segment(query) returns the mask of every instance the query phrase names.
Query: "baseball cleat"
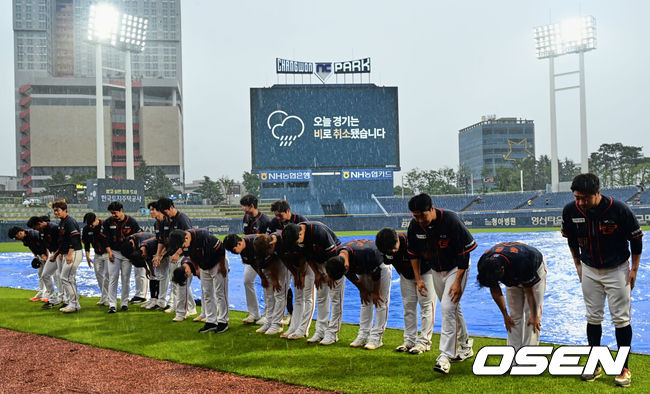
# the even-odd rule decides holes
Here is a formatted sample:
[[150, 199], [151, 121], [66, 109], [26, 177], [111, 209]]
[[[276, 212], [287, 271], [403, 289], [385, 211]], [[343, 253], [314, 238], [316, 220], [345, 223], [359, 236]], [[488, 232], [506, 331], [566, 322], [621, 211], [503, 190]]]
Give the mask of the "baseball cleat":
[[422, 345], [423, 344], [418, 344], [414, 346], [408, 351], [411, 354], [416, 355], [421, 354], [430, 350], [430, 346]]
[[283, 330], [283, 326], [281, 325], [278, 327], [271, 327], [264, 333], [267, 335], [275, 335], [281, 333]]
[[64, 303], [60, 306], [59, 310], [67, 307], [69, 305], [66, 303]]
[[408, 343], [406, 342], [395, 348], [396, 353], [397, 352], [407, 352], [414, 346], [412, 343]]
[[580, 379], [583, 381], [591, 382], [601, 377], [603, 372], [603, 371], [600, 365], [598, 365], [592, 374], [585, 374], [581, 375]]
[[290, 314], [288, 314], [284, 316], [282, 320], [282, 325], [289, 325], [291, 320], [292, 315]]
[[268, 331], [270, 327], [270, 324], [264, 324], [264, 325], [258, 328], [255, 332], [258, 333], [266, 333], [267, 329]]
[[60, 308], [59, 310], [64, 313], [70, 313], [78, 311], [78, 309], [74, 307], [70, 306], [68, 306], [64, 308]]
[[228, 323], [218, 323], [217, 326], [216, 330], [213, 331], [216, 333], [222, 333], [228, 330]]
[[108, 313], [111, 314], [117, 313], [116, 312], [116, 308], [114, 307], [109, 307]]
[[473, 338], [468, 338], [465, 344], [461, 344], [458, 348], [455, 357], [450, 360], [453, 362], [461, 362], [473, 356], [474, 355], [473, 348]]
[[246, 318], [242, 319], [242, 323], [245, 324], [251, 324], [255, 323], [257, 319], [251, 314], [249, 314]]
[[308, 339], [307, 338], [307, 343], [318, 343], [324, 339], [324, 335], [322, 333], [316, 332], [313, 336]]
[[383, 342], [380, 340], [371, 340], [363, 347], [368, 350], [373, 350], [378, 349], [378, 348], [383, 346]]
[[293, 335], [293, 331], [289, 330], [284, 332], [280, 335], [280, 338], [287, 338], [288, 336]]
[[368, 338], [366, 337], [362, 337], [358, 336], [349, 346], [353, 348], [357, 348], [362, 347], [367, 344], [368, 340]]
[[207, 323], [197, 332], [201, 333], [205, 333], [213, 331], [216, 331], [218, 327], [218, 325], [213, 323]]
[[55, 304], [48, 302], [42, 305], [42, 309], [50, 309], [54, 307], [55, 305]]
[[450, 362], [448, 357], [442, 354], [437, 357], [436, 363], [434, 367], [434, 371], [439, 372], [444, 374], [448, 374], [450, 369]]
[[139, 307], [143, 308], [141, 309], [145, 309], [149, 310], [153, 308], [157, 303], [157, 299], [153, 298], [151, 298], [151, 299]]
[[127, 302], [130, 304], [138, 304], [142, 303], [146, 301], [146, 299], [141, 297], [135, 296], [130, 300]]
[[326, 335], [324, 339], [319, 342], [320, 345], [328, 346], [338, 342], [338, 338], [336, 336]]
[[49, 299], [47, 298], [41, 298], [40, 301], [45, 303], [49, 302]]
[[168, 305], [164, 307], [163, 310], [166, 313], [170, 313], [175, 312], [175, 308], [170, 305]]
[[171, 320], [174, 322], [180, 322], [185, 320], [185, 317], [180, 316], [176, 316]]
[[35, 297], [37, 296], [30, 298], [29, 300], [33, 302], [36, 302], [41, 300], [41, 298], [39, 297]]
[[286, 338], [289, 340], [296, 340], [301, 339], [305, 337], [305, 335], [302, 335], [298, 333], [292, 333], [292, 334], [287, 336]]
[[630, 386], [631, 382], [631, 373], [628, 368], [623, 368], [622, 373], [619, 375], [615, 377], [615, 382], [616, 386], [622, 387], [626, 387]]
[[128, 305], [122, 305], [121, 307], [121, 311], [125, 312], [126, 311], [130, 310], [129, 309]]
[[262, 318], [256, 320], [255, 323], [257, 325], [266, 325], [267, 321], [266, 317], [264, 316], [260, 317]]
[[186, 312], [186, 316], [192, 316], [197, 314], [197, 311], [195, 307], [194, 309], [192, 309]]
[[202, 315], [196, 317], [192, 320], [195, 322], [206, 322], [206, 316]]

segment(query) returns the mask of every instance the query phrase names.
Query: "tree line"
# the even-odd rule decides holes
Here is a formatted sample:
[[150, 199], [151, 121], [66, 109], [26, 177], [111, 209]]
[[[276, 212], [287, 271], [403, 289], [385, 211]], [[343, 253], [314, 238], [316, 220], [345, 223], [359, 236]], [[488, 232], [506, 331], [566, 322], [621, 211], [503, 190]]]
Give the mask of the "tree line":
[[[650, 183], [650, 157], [643, 156], [641, 147], [624, 145], [620, 143], [602, 144], [596, 152], [592, 152], [589, 158], [589, 171], [599, 176], [602, 187], [609, 188], [613, 187], [646, 184]], [[520, 171], [523, 171], [523, 184], [524, 190], [544, 190], [547, 184], [551, 184], [551, 159], [546, 155], [542, 155], [538, 158], [530, 157], [506, 167], [494, 169], [486, 168], [482, 171], [480, 186], [474, 186], [474, 192], [484, 193], [490, 191], [500, 192], [521, 190]], [[422, 192], [435, 195], [471, 193], [471, 174], [468, 168], [461, 167], [457, 170], [446, 167], [441, 169], [434, 169], [422, 170], [417, 168], [409, 171], [404, 175], [403, 184], [395, 187], [394, 192], [396, 196], [412, 194]], [[580, 174], [580, 165], [569, 159], [559, 160], [559, 182], [571, 181], [575, 175]]]

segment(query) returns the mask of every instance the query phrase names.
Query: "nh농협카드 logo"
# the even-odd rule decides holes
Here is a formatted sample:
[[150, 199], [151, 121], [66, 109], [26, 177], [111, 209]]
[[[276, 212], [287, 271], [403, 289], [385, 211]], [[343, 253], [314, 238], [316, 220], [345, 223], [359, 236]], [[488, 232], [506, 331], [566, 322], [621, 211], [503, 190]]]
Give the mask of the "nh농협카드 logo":
[[293, 115], [289, 115], [285, 112], [281, 110], [276, 110], [269, 114], [267, 121], [267, 125], [271, 132], [274, 138], [280, 141], [280, 146], [291, 146], [294, 141], [303, 135], [304, 131], [304, 123], [300, 117]]

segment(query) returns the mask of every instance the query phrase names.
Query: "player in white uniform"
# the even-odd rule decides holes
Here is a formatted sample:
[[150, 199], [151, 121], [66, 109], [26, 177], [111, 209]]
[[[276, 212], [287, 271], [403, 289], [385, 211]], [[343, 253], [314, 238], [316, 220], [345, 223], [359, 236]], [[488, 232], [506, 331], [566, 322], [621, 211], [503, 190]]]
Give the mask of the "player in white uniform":
[[[473, 340], [469, 337], [460, 305], [460, 301], [466, 285], [470, 262], [469, 253], [477, 247], [475, 241], [457, 214], [451, 211], [434, 208], [431, 198], [428, 194], [419, 194], [409, 200], [409, 209], [413, 215], [408, 231], [408, 249], [419, 292], [424, 296], [434, 290], [440, 302], [442, 311], [442, 328], [439, 348], [441, 352], [434, 367], [435, 371], [447, 374], [450, 369], [450, 361], [461, 362], [473, 355]], [[421, 264], [430, 264], [433, 274], [433, 289], [428, 289], [421, 275]]]
[[[618, 346], [630, 346], [632, 341], [631, 312], [631, 292], [634, 288], [642, 250], [642, 241], [643, 233], [634, 214], [626, 204], [610, 197], [601, 195], [599, 179], [593, 174], [580, 174], [574, 178], [571, 187], [575, 200], [564, 207], [562, 217], [562, 234], [568, 239], [568, 243], [581, 284], [586, 308], [588, 346], [599, 346], [602, 333], [602, 323], [605, 299], [608, 303]], [[624, 387], [631, 385], [631, 373], [626, 359], [624, 367], [620, 375], [615, 378], [615, 385]], [[582, 376], [583, 381], [592, 381], [602, 376], [602, 370], [599, 365], [593, 374], [588, 373]]]

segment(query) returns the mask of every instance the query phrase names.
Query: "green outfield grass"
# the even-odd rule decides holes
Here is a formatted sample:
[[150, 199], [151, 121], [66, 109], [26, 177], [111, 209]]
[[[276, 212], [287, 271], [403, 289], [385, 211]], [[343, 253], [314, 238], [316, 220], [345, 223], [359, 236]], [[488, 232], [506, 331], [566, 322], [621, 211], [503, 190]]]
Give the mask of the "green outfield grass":
[[[384, 336], [384, 347], [373, 351], [349, 348], [348, 344], [356, 337], [357, 326], [342, 324], [339, 342], [332, 346], [309, 345], [304, 341], [290, 341], [255, 333], [256, 326], [246, 326], [241, 323], [244, 313], [232, 311], [230, 315], [230, 330], [221, 334], [198, 334], [198, 329], [203, 325], [189, 320], [179, 323], [173, 323], [169, 314], [142, 310], [139, 306], [132, 307], [130, 311], [108, 316], [105, 307], [95, 306], [96, 298], [81, 297], [82, 311], [65, 315], [55, 310], [43, 310], [40, 303], [27, 301], [34, 291], [0, 288], [0, 304], [0, 327], [59, 338], [79, 343], [228, 372], [330, 390], [349, 392], [553, 392], [621, 392], [614, 386], [613, 377], [606, 376], [594, 382], [582, 382], [576, 377], [552, 377], [548, 375], [537, 377], [477, 377], [472, 374], [473, 357], [460, 364], [453, 364], [449, 375], [441, 375], [432, 370], [437, 352], [439, 338], [434, 334], [432, 352], [417, 356], [393, 352], [393, 348], [402, 343], [402, 331], [389, 329]], [[630, 367], [633, 374], [633, 385], [625, 392], [647, 392], [650, 387], [650, 377], [642, 372], [650, 369], [650, 356], [633, 354], [630, 358]], [[475, 338], [474, 351], [486, 345], [505, 345], [504, 339]]]

